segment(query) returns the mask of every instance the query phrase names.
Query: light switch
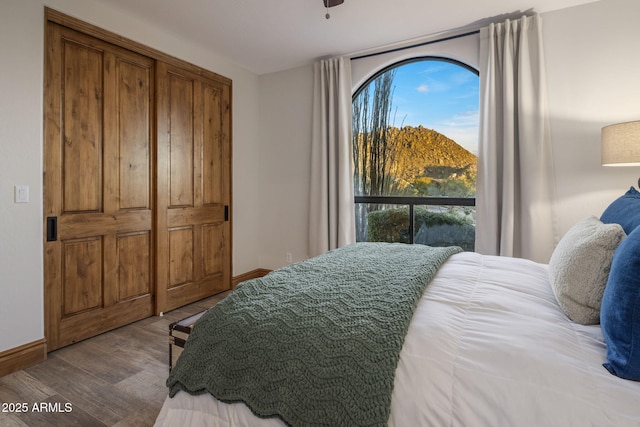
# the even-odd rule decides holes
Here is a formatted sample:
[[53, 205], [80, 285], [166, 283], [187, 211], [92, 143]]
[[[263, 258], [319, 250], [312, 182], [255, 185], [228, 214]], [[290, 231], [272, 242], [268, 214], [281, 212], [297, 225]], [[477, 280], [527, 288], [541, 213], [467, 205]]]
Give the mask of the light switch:
[[14, 193], [15, 203], [27, 203], [30, 201], [29, 198], [29, 186], [27, 185], [15, 185], [14, 188]]

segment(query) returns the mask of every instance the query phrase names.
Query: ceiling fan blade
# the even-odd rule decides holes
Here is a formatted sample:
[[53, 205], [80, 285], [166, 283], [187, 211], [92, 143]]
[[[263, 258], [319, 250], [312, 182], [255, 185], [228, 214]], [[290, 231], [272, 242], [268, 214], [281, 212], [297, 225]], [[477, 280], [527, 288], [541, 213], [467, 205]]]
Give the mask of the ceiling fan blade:
[[327, 8], [336, 6], [341, 4], [345, 1], [343, 0], [323, 0], [324, 2], [324, 6], [327, 7]]

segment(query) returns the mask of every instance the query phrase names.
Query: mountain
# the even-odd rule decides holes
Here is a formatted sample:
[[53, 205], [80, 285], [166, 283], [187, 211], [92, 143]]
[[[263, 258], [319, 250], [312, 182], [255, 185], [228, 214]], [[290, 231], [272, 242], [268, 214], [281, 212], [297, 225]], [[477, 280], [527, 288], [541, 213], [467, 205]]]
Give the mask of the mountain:
[[388, 139], [394, 142], [395, 149], [393, 154], [395, 167], [392, 173], [396, 178], [407, 182], [422, 177], [429, 177], [435, 179], [448, 179], [461, 174], [471, 175], [475, 178], [477, 167], [477, 156], [473, 154], [446, 136], [434, 130], [421, 126], [415, 127], [407, 126], [400, 129], [393, 127], [389, 128]]

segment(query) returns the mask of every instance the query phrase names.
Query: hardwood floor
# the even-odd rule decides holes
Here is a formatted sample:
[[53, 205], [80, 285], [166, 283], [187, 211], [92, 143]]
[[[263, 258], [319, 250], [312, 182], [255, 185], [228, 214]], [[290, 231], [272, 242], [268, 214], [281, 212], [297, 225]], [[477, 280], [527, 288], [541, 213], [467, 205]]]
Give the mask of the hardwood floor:
[[137, 427], [152, 426], [168, 391], [165, 384], [168, 373], [168, 325], [210, 307], [225, 297], [228, 293], [222, 293], [167, 313], [162, 317], [154, 316], [55, 351], [48, 354], [47, 360], [29, 368], [0, 378], [0, 427], [78, 426], [86, 427], [99, 426]]

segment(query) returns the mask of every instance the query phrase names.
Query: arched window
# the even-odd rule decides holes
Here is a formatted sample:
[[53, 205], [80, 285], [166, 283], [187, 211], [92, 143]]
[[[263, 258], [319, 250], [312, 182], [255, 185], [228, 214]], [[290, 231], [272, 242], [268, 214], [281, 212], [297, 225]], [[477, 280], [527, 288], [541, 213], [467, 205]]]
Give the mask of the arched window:
[[428, 57], [402, 61], [380, 71], [361, 86], [353, 97], [353, 123], [354, 185], [356, 200], [357, 241], [384, 241], [428, 244], [434, 246], [460, 245], [467, 250], [473, 250], [475, 237], [475, 196], [476, 190], [479, 90], [478, 71], [464, 64], [450, 59]]

